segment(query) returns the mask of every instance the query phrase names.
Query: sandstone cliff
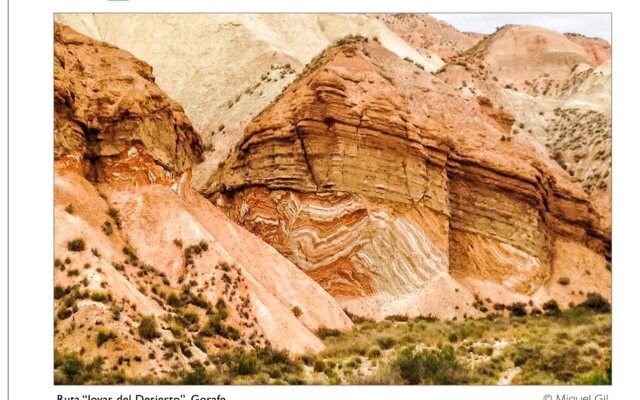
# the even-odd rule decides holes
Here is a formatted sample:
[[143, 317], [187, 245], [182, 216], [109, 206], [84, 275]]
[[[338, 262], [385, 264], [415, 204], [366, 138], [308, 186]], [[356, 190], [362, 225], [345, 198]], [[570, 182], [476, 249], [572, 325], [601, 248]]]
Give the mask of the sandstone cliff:
[[[481, 294], [502, 302], [533, 298], [536, 302], [555, 296], [565, 303], [580, 299], [575, 287], [609, 293], [610, 286], [605, 258], [610, 244], [585, 193], [553, 162], [538, 153], [528, 141], [510, 140], [512, 116], [492, 106], [490, 99], [462, 97], [456, 91], [409, 60], [399, 58], [374, 41], [361, 41], [329, 49], [311, 63], [298, 79], [248, 126], [238, 148], [207, 184], [206, 193], [234, 219], [264, 239], [320, 283], [350, 311], [378, 318], [391, 314], [432, 314], [448, 317], [478, 314], [473, 297]], [[564, 287], [552, 281], [555, 275], [571, 274], [572, 287]], [[578, 253], [583, 254], [578, 260], [565, 261]]]
[[348, 330], [352, 323], [328, 292], [271, 247], [235, 223], [190, 187], [191, 169], [203, 154], [202, 141], [181, 108], [157, 86], [150, 66], [122, 50], [79, 34], [56, 22], [54, 63], [55, 145], [55, 344], [57, 350], [78, 352], [86, 357], [104, 356], [106, 367], [118, 371], [137, 376], [167, 376], [174, 365], [185, 365], [194, 360], [207, 360], [207, 354], [223, 348], [272, 346], [298, 353], [323, 349], [323, 345], [313, 332], [321, 327]]

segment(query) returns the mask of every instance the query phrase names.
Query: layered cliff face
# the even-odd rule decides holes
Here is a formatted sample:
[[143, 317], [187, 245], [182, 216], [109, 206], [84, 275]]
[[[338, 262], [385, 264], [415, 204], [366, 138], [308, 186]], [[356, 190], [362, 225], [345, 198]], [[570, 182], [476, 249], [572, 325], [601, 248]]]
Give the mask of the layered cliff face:
[[538, 152], [554, 159], [591, 198], [603, 221], [604, 230], [610, 232], [611, 196], [611, 46], [605, 41], [572, 34], [564, 35], [541, 28], [529, 26], [505, 26], [463, 53], [451, 58], [450, 62], [439, 71], [438, 75], [462, 95], [471, 98], [486, 97], [499, 107], [511, 112], [515, 118], [509, 137], [532, 142]]
[[137, 57], [153, 65], [158, 84], [185, 108], [187, 114], [201, 135], [205, 149], [203, 155], [204, 161], [194, 168], [193, 183], [197, 190], [203, 189], [203, 185], [238, 143], [247, 124], [277, 97], [313, 57], [335, 41], [350, 35], [360, 35], [376, 39], [400, 58], [409, 57], [430, 71], [435, 71], [445, 63], [435, 54], [422, 54], [374, 17], [362, 14], [78, 14], [57, 14], [56, 19], [84, 34], [127, 50]]
[[[267, 241], [316, 280], [352, 312], [378, 318], [391, 314], [432, 314], [448, 317], [477, 314], [473, 296], [488, 291], [505, 301], [548, 298], [557, 292], [598, 286], [594, 282], [605, 282], [604, 293], [609, 294], [605, 256], [609, 244], [587, 197], [554, 162], [539, 155], [528, 142], [508, 139], [512, 116], [494, 107], [488, 99], [471, 99], [460, 96], [444, 82], [371, 41], [362, 41], [327, 50], [269, 107], [248, 126], [238, 148], [208, 183], [207, 195], [231, 217]], [[592, 256], [582, 258], [577, 270], [590, 272], [577, 276], [573, 289], [552, 285], [551, 277], [570, 265], [558, 264], [558, 259], [571, 245]], [[560, 297], [564, 300], [579, 299], [576, 291]]]
[[185, 366], [193, 360], [207, 361], [207, 355], [231, 347], [255, 348], [269, 346], [297, 353], [322, 350], [323, 345], [313, 332], [321, 327], [345, 330], [352, 324], [334, 299], [314, 281], [260, 239], [239, 226], [190, 187], [191, 170], [202, 154], [202, 143], [182, 109], [156, 85], [149, 65], [114, 47], [80, 35], [62, 24], [55, 24], [55, 259], [55, 345], [57, 350], [81, 353], [86, 357], [103, 356], [107, 368], [135, 376], [167, 377], [175, 366]]

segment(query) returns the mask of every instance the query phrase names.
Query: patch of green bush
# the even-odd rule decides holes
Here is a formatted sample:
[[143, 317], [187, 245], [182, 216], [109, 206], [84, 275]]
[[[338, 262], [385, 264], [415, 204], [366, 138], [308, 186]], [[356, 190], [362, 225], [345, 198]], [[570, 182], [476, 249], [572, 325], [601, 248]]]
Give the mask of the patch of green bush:
[[325, 339], [329, 337], [337, 337], [341, 335], [340, 331], [336, 329], [332, 329], [324, 327], [320, 327], [315, 333], [320, 339]]
[[611, 312], [611, 305], [608, 300], [598, 293], [592, 292], [587, 294], [585, 301], [579, 304], [579, 306], [584, 307], [593, 311], [597, 313], [607, 313]]
[[158, 329], [157, 322], [153, 316], [143, 316], [138, 328], [138, 332], [141, 338], [148, 340], [152, 340], [160, 336]]
[[116, 338], [117, 338], [117, 336], [113, 331], [105, 329], [99, 329], [98, 332], [96, 339], [96, 343], [98, 347], [100, 347], [105, 343]]
[[453, 347], [448, 345], [439, 350], [428, 350], [416, 351], [410, 347], [403, 349], [391, 363], [392, 368], [396, 370], [405, 383], [412, 384], [433, 384], [448, 385], [465, 384], [469, 382], [469, 375], [467, 369], [457, 361]]

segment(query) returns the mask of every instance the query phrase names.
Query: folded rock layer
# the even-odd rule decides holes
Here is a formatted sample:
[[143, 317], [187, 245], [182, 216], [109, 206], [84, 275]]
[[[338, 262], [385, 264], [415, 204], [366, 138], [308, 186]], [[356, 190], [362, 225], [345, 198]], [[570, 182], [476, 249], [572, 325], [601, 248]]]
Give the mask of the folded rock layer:
[[[584, 192], [525, 143], [506, 140], [513, 118], [484, 99], [463, 98], [450, 87], [409, 60], [401, 60], [374, 41], [362, 41], [330, 48], [312, 62], [297, 80], [247, 127], [244, 138], [217, 174], [208, 182], [206, 194], [232, 218], [257, 234], [319, 282], [350, 311], [378, 318], [395, 313], [415, 315], [433, 313], [444, 317], [478, 313], [471, 304], [479, 288], [466, 277], [502, 287], [514, 299], [529, 298], [545, 289], [556, 267], [554, 262], [559, 240], [591, 251], [604, 277], [608, 273], [603, 265], [609, 244]], [[575, 287], [589, 287], [597, 274], [581, 276]], [[545, 294], [546, 298], [565, 288], [555, 288]]]

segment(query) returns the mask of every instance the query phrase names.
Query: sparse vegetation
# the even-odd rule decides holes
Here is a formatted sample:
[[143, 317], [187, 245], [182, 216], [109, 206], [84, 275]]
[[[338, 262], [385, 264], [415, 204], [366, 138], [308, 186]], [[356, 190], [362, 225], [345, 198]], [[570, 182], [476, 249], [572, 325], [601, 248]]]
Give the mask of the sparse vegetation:
[[[377, 322], [360, 318], [352, 331], [344, 332], [321, 328], [318, 332], [326, 347], [320, 354], [295, 357], [267, 346], [248, 350], [237, 347], [233, 350], [220, 349], [210, 353], [207, 365], [194, 361], [187, 370], [161, 379], [166, 383], [201, 384], [351, 383], [388, 384], [495, 384], [503, 373], [512, 368], [519, 367], [519, 373], [514, 377], [513, 384], [608, 384], [610, 380], [611, 346], [611, 316], [606, 311], [610, 305], [601, 295], [588, 294], [584, 302], [573, 308], [562, 310], [553, 299], [542, 305], [545, 315], [515, 318], [491, 314], [484, 318], [451, 322], [426, 317]], [[115, 375], [84, 362], [79, 354], [56, 353], [56, 383], [100, 383], [116, 379]], [[190, 358], [192, 348], [183, 329], [174, 324], [170, 328], [176, 339], [164, 342], [168, 357], [178, 352]], [[225, 301], [221, 299], [210, 310], [212, 335], [220, 335], [215, 331], [227, 319], [229, 311]], [[90, 294], [61, 288], [55, 291], [67, 293], [61, 300], [63, 308], [74, 303], [66, 299], [86, 297]], [[201, 337], [192, 341], [192, 346], [207, 350], [207, 336], [201, 333]], [[98, 332], [102, 345], [114, 338], [102, 327]], [[523, 302], [503, 307], [511, 311], [528, 307]], [[155, 338], [156, 334], [140, 334], [144, 339]], [[144, 317], [153, 322], [151, 332], [157, 332], [155, 320]], [[139, 379], [126, 378], [127, 382], [135, 382]], [[304, 373], [303, 365], [309, 366]]]
[[361, 42], [368, 42], [368, 38], [363, 36], [359, 34], [355, 35], [350, 34], [338, 40], [334, 44], [339, 45], [351, 44]]
[[107, 215], [113, 219], [116, 224], [117, 228], [122, 228], [122, 224], [120, 216], [119, 210], [113, 207], [109, 207], [106, 213]]

